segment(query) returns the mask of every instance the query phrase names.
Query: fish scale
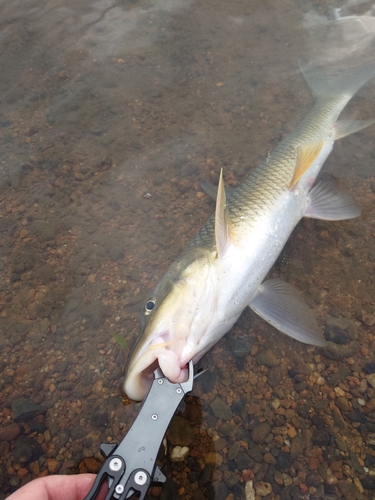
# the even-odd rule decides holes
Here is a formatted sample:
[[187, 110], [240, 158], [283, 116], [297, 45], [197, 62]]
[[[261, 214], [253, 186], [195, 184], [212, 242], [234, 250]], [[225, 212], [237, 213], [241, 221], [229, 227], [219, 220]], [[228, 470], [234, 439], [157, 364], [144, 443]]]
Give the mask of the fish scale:
[[[274, 150], [246, 179], [237, 189], [228, 201], [228, 208], [233, 224], [240, 226], [239, 231], [248, 231], [248, 225], [252, 226], [253, 220], [248, 217], [244, 220], [245, 214], [249, 216], [258, 216], [265, 212], [286, 188], [293, 174], [297, 155], [296, 145], [314, 141], [331, 129], [337, 118], [349, 99], [345, 96], [338, 98], [326, 98], [310, 111], [298, 127], [287, 136]], [[215, 245], [214, 232], [215, 219], [212, 215], [198, 233], [189, 241], [188, 248], [204, 245], [210, 249]]]
[[[238, 188], [226, 196], [221, 172], [216, 198], [216, 211], [169, 267], [144, 305], [141, 313], [138, 340], [131, 356], [124, 382], [124, 390], [131, 399], [141, 400], [145, 397], [152, 382], [150, 376], [157, 365], [172, 383], [181, 383], [187, 376], [187, 365], [192, 359], [195, 364], [233, 326], [246, 306], [278, 330], [299, 341], [321, 347], [327, 344], [312, 312], [296, 289], [279, 279], [265, 280], [294, 228], [304, 216], [328, 220], [342, 220], [360, 216], [360, 209], [351, 196], [329, 182], [315, 181], [336, 140], [371, 125], [375, 120], [359, 121], [337, 120], [340, 113], [357, 90], [375, 75], [375, 64], [330, 76], [302, 61], [300, 68], [315, 100], [315, 106], [302, 121], [247, 178]], [[215, 189], [212, 185], [208, 190], [214, 198]]]

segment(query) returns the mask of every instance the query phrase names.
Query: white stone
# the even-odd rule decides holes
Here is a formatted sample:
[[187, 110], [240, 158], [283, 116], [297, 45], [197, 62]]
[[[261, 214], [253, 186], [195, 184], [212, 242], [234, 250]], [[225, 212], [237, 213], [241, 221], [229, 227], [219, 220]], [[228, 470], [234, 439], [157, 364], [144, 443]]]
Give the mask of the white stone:
[[248, 481], [245, 486], [245, 496], [246, 500], [255, 500], [255, 491], [253, 487], [253, 481]]
[[175, 446], [172, 450], [170, 458], [172, 462], [183, 462], [189, 452], [189, 448], [185, 446], [181, 447], [182, 446]]

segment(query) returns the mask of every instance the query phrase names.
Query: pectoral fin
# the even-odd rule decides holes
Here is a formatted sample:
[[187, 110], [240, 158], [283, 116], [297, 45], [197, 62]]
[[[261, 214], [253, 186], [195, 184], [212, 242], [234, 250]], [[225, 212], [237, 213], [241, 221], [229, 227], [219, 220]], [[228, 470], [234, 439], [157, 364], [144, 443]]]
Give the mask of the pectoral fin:
[[234, 229], [229, 214], [226, 202], [226, 198], [222, 173], [221, 169], [216, 201], [215, 220], [215, 236], [217, 256], [219, 258], [224, 256], [229, 248], [233, 244], [234, 238]]
[[308, 205], [305, 216], [308, 217], [326, 220], [343, 220], [353, 218], [359, 216], [361, 213], [361, 208], [350, 194], [337, 186], [333, 181], [320, 181], [310, 190], [308, 201]]
[[289, 186], [289, 190], [293, 188], [301, 177], [310, 167], [314, 162], [319, 155], [321, 151], [325, 141], [317, 141], [319, 142], [307, 143], [297, 147], [297, 158], [295, 168], [292, 179]]
[[273, 279], [264, 282], [259, 286], [258, 293], [249, 305], [256, 313], [273, 326], [282, 332], [295, 339], [305, 343], [323, 347], [327, 343], [322, 334], [315, 318], [312, 312], [302, 297], [295, 288], [281, 280], [277, 279]]

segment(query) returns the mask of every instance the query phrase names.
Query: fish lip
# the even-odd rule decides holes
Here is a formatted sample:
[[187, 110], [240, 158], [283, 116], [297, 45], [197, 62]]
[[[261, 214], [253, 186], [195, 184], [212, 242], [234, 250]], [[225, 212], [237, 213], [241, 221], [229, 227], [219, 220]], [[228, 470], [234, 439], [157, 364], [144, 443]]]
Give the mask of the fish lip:
[[163, 334], [158, 335], [156, 340], [150, 343], [131, 359], [123, 384], [123, 389], [129, 398], [136, 401], [141, 401], [146, 397], [154, 379], [153, 374], [158, 367], [165, 377], [173, 383], [180, 383], [185, 382], [188, 378], [188, 371], [187, 362], [181, 363], [180, 355], [169, 348], [169, 342], [158, 342], [165, 339], [165, 335], [169, 332], [163, 332]]

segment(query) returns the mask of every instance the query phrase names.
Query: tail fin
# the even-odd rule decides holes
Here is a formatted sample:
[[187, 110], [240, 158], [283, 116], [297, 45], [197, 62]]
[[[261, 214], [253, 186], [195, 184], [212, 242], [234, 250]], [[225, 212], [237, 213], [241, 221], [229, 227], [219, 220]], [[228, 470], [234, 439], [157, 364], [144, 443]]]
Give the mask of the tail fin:
[[371, 62], [372, 63], [334, 74], [328, 74], [320, 68], [316, 67], [301, 58], [298, 62], [300, 70], [315, 100], [321, 97], [327, 97], [331, 94], [337, 95], [342, 94], [348, 95], [348, 100], [364, 85], [375, 76], [375, 63]]

